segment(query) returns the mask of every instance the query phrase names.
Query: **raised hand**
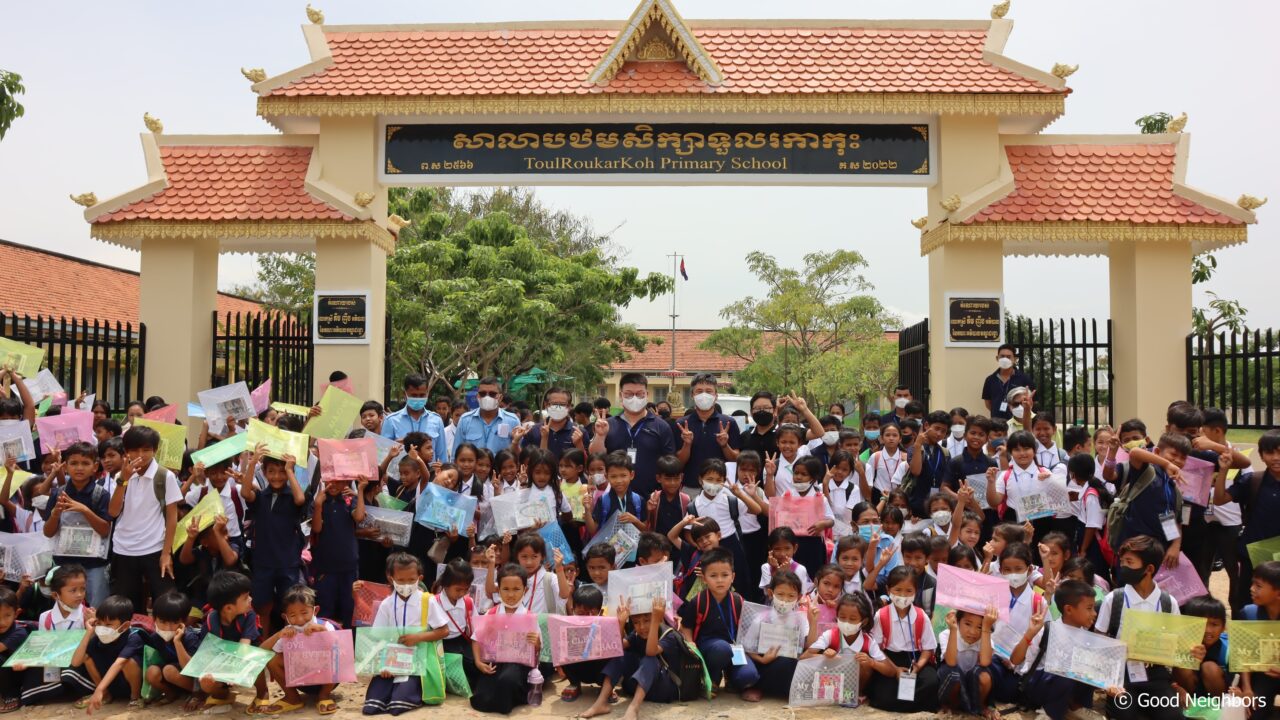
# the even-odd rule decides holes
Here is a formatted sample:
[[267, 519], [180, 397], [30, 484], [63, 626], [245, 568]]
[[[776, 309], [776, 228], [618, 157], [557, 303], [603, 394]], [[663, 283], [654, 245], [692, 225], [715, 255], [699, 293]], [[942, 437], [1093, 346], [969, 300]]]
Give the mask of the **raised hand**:
[[772, 453], [774, 454], [765, 453], [764, 472], [766, 477], [774, 477], [776, 473], [778, 453]]
[[691, 430], [688, 426], [687, 422], [680, 422], [676, 424], [681, 436], [682, 443], [687, 445], [693, 442], [693, 434]]
[[729, 440], [729, 430], [730, 422], [722, 422], [720, 426], [720, 431], [716, 436], [717, 443], [723, 448], [728, 446]]

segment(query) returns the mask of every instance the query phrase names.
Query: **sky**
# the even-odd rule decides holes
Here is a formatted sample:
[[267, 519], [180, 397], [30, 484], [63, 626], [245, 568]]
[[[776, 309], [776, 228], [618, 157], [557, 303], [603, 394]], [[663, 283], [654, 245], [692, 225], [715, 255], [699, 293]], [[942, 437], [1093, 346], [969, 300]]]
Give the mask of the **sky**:
[[[146, 182], [139, 139], [144, 111], [162, 119], [167, 133], [271, 133], [276, 131], [255, 115], [254, 96], [239, 67], [264, 67], [271, 76], [309, 61], [299, 25], [306, 23], [303, 1], [186, 3], [116, 0], [110, 3], [10, 3], [0, 20], [0, 67], [23, 75], [26, 111], [0, 143], [0, 238], [137, 270], [139, 254], [91, 239], [80, 208], [67, 195], [91, 191], [106, 199]], [[1280, 306], [1270, 296], [1280, 251], [1280, 136], [1270, 124], [1280, 116], [1275, 84], [1280, 68], [1273, 32], [1280, 22], [1280, 4], [1258, 0], [1212, 3], [1170, 0], [1155, 4], [1106, 0], [1015, 0], [1008, 17], [1016, 22], [1005, 55], [1047, 71], [1056, 62], [1079, 64], [1064, 114], [1047, 133], [1135, 133], [1134, 119], [1153, 112], [1188, 113], [1191, 148], [1188, 184], [1234, 201], [1241, 193], [1271, 197], [1246, 245], [1218, 252], [1218, 277], [1195, 290], [1198, 305], [1210, 290], [1244, 303], [1253, 327], [1280, 327]], [[670, 252], [684, 253], [690, 280], [678, 284], [677, 310], [680, 328], [719, 328], [724, 305], [765, 290], [747, 271], [744, 255], [760, 249], [797, 268], [806, 252], [852, 249], [864, 255], [877, 298], [907, 324], [927, 313], [927, 266], [910, 220], [925, 213], [925, 188], [557, 187], [537, 190], [546, 202], [589, 218], [598, 230], [610, 230], [627, 263], [647, 272], [671, 273]], [[558, 0], [538, 3], [480, 0], [461, 3], [314, 1], [330, 24], [355, 24], [597, 19], [625, 20], [637, 0]], [[1006, 258], [1004, 270], [1007, 308], [1039, 319], [1109, 316], [1107, 259], [1092, 258]], [[758, 18], [983, 19], [993, 3], [980, 0], [809, 0], [782, 4], [756, 0], [675, 0], [685, 18]], [[622, 318], [641, 327], [670, 327], [670, 296], [625, 307]], [[220, 288], [254, 281], [255, 258], [247, 255], [223, 255], [219, 269]]]

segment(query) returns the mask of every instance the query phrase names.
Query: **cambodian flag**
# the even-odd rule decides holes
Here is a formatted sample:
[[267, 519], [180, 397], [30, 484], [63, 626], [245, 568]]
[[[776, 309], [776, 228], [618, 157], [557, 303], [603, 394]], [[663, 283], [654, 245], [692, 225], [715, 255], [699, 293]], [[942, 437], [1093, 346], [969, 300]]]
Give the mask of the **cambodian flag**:
[[682, 257], [680, 264], [680, 273], [684, 280], [688, 281], [688, 276], [686, 271], [684, 259]]

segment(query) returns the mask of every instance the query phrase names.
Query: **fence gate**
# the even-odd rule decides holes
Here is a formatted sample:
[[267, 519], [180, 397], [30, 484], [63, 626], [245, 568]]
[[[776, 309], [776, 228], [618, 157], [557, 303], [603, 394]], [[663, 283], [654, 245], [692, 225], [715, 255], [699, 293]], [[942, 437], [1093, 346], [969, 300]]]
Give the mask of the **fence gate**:
[[146, 329], [145, 325], [61, 317], [59, 318], [0, 313], [0, 336], [45, 349], [45, 364], [74, 402], [80, 391], [96, 395], [96, 400], [107, 401], [114, 412], [122, 412], [129, 401], [144, 398]]
[[211, 388], [243, 380], [251, 389], [269, 378], [273, 381], [273, 400], [309, 406], [312, 401], [313, 379], [312, 326], [307, 313], [292, 314], [268, 312], [220, 314], [213, 312], [213, 347]]
[[1035, 406], [1054, 413], [1059, 427], [1081, 425], [1090, 428], [1113, 424], [1114, 404], [1111, 390], [1113, 378], [1111, 367], [1111, 320], [1102, 323], [1102, 334], [1097, 320], [1055, 319], [1034, 321], [1027, 318], [1006, 316], [1006, 342], [1017, 347], [1021, 369], [1030, 374], [1036, 385]]
[[1269, 329], [1201, 336], [1194, 334], [1187, 337], [1187, 400], [1200, 407], [1222, 409], [1231, 427], [1270, 429], [1276, 426], [1276, 385], [1280, 370], [1280, 333]]
[[926, 319], [899, 332], [899, 384], [909, 386], [913, 398], [922, 402], [927, 409], [929, 405], [929, 321]]

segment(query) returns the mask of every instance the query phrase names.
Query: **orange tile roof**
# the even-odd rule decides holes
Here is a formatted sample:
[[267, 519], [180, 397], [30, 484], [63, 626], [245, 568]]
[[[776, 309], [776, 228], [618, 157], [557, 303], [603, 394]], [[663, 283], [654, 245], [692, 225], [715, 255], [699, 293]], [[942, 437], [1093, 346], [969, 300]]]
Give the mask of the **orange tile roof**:
[[[700, 372], [731, 373], [743, 370], [748, 363], [740, 358], [722, 355], [717, 352], [698, 348], [714, 330], [710, 329], [677, 329], [676, 334], [676, 369], [689, 374]], [[671, 329], [639, 329], [640, 334], [663, 343], [650, 342], [642, 353], [632, 352], [631, 357], [610, 367], [609, 370], [619, 372], [655, 372], [666, 371], [671, 368]], [[898, 333], [894, 331], [886, 331], [884, 339], [896, 341]], [[771, 343], [778, 341], [767, 334], [766, 341]]]
[[[139, 322], [140, 273], [89, 261], [33, 247], [0, 240], [0, 265], [23, 276], [42, 279], [40, 292], [31, 292], [31, 286], [20, 282], [0, 283], [0, 313], [12, 313], [22, 315], [75, 318], [135, 324]], [[262, 309], [259, 303], [219, 292], [217, 302], [218, 313], [237, 312], [256, 312]]]
[[310, 195], [304, 187], [312, 151], [310, 147], [250, 145], [223, 146], [215, 145], [171, 145], [158, 148], [170, 187], [94, 220], [95, 224], [135, 220], [203, 221], [352, 220], [350, 216]]
[[332, 65], [269, 92], [267, 96], [410, 96], [710, 93], [1021, 93], [1048, 94], [1065, 92], [983, 60], [987, 30], [860, 27], [697, 27], [691, 29], [725, 76], [722, 86], [709, 86], [681, 62], [627, 62], [608, 84], [594, 85], [586, 81], [619, 33], [618, 29], [541, 29], [333, 31], [324, 33], [332, 54]]
[[1177, 143], [1153, 144], [1086, 144], [1010, 145], [1005, 148], [1014, 178], [1014, 192], [984, 208], [964, 223], [1088, 221], [1097, 222], [1243, 224], [1239, 221], [1173, 193], [1173, 182]]

